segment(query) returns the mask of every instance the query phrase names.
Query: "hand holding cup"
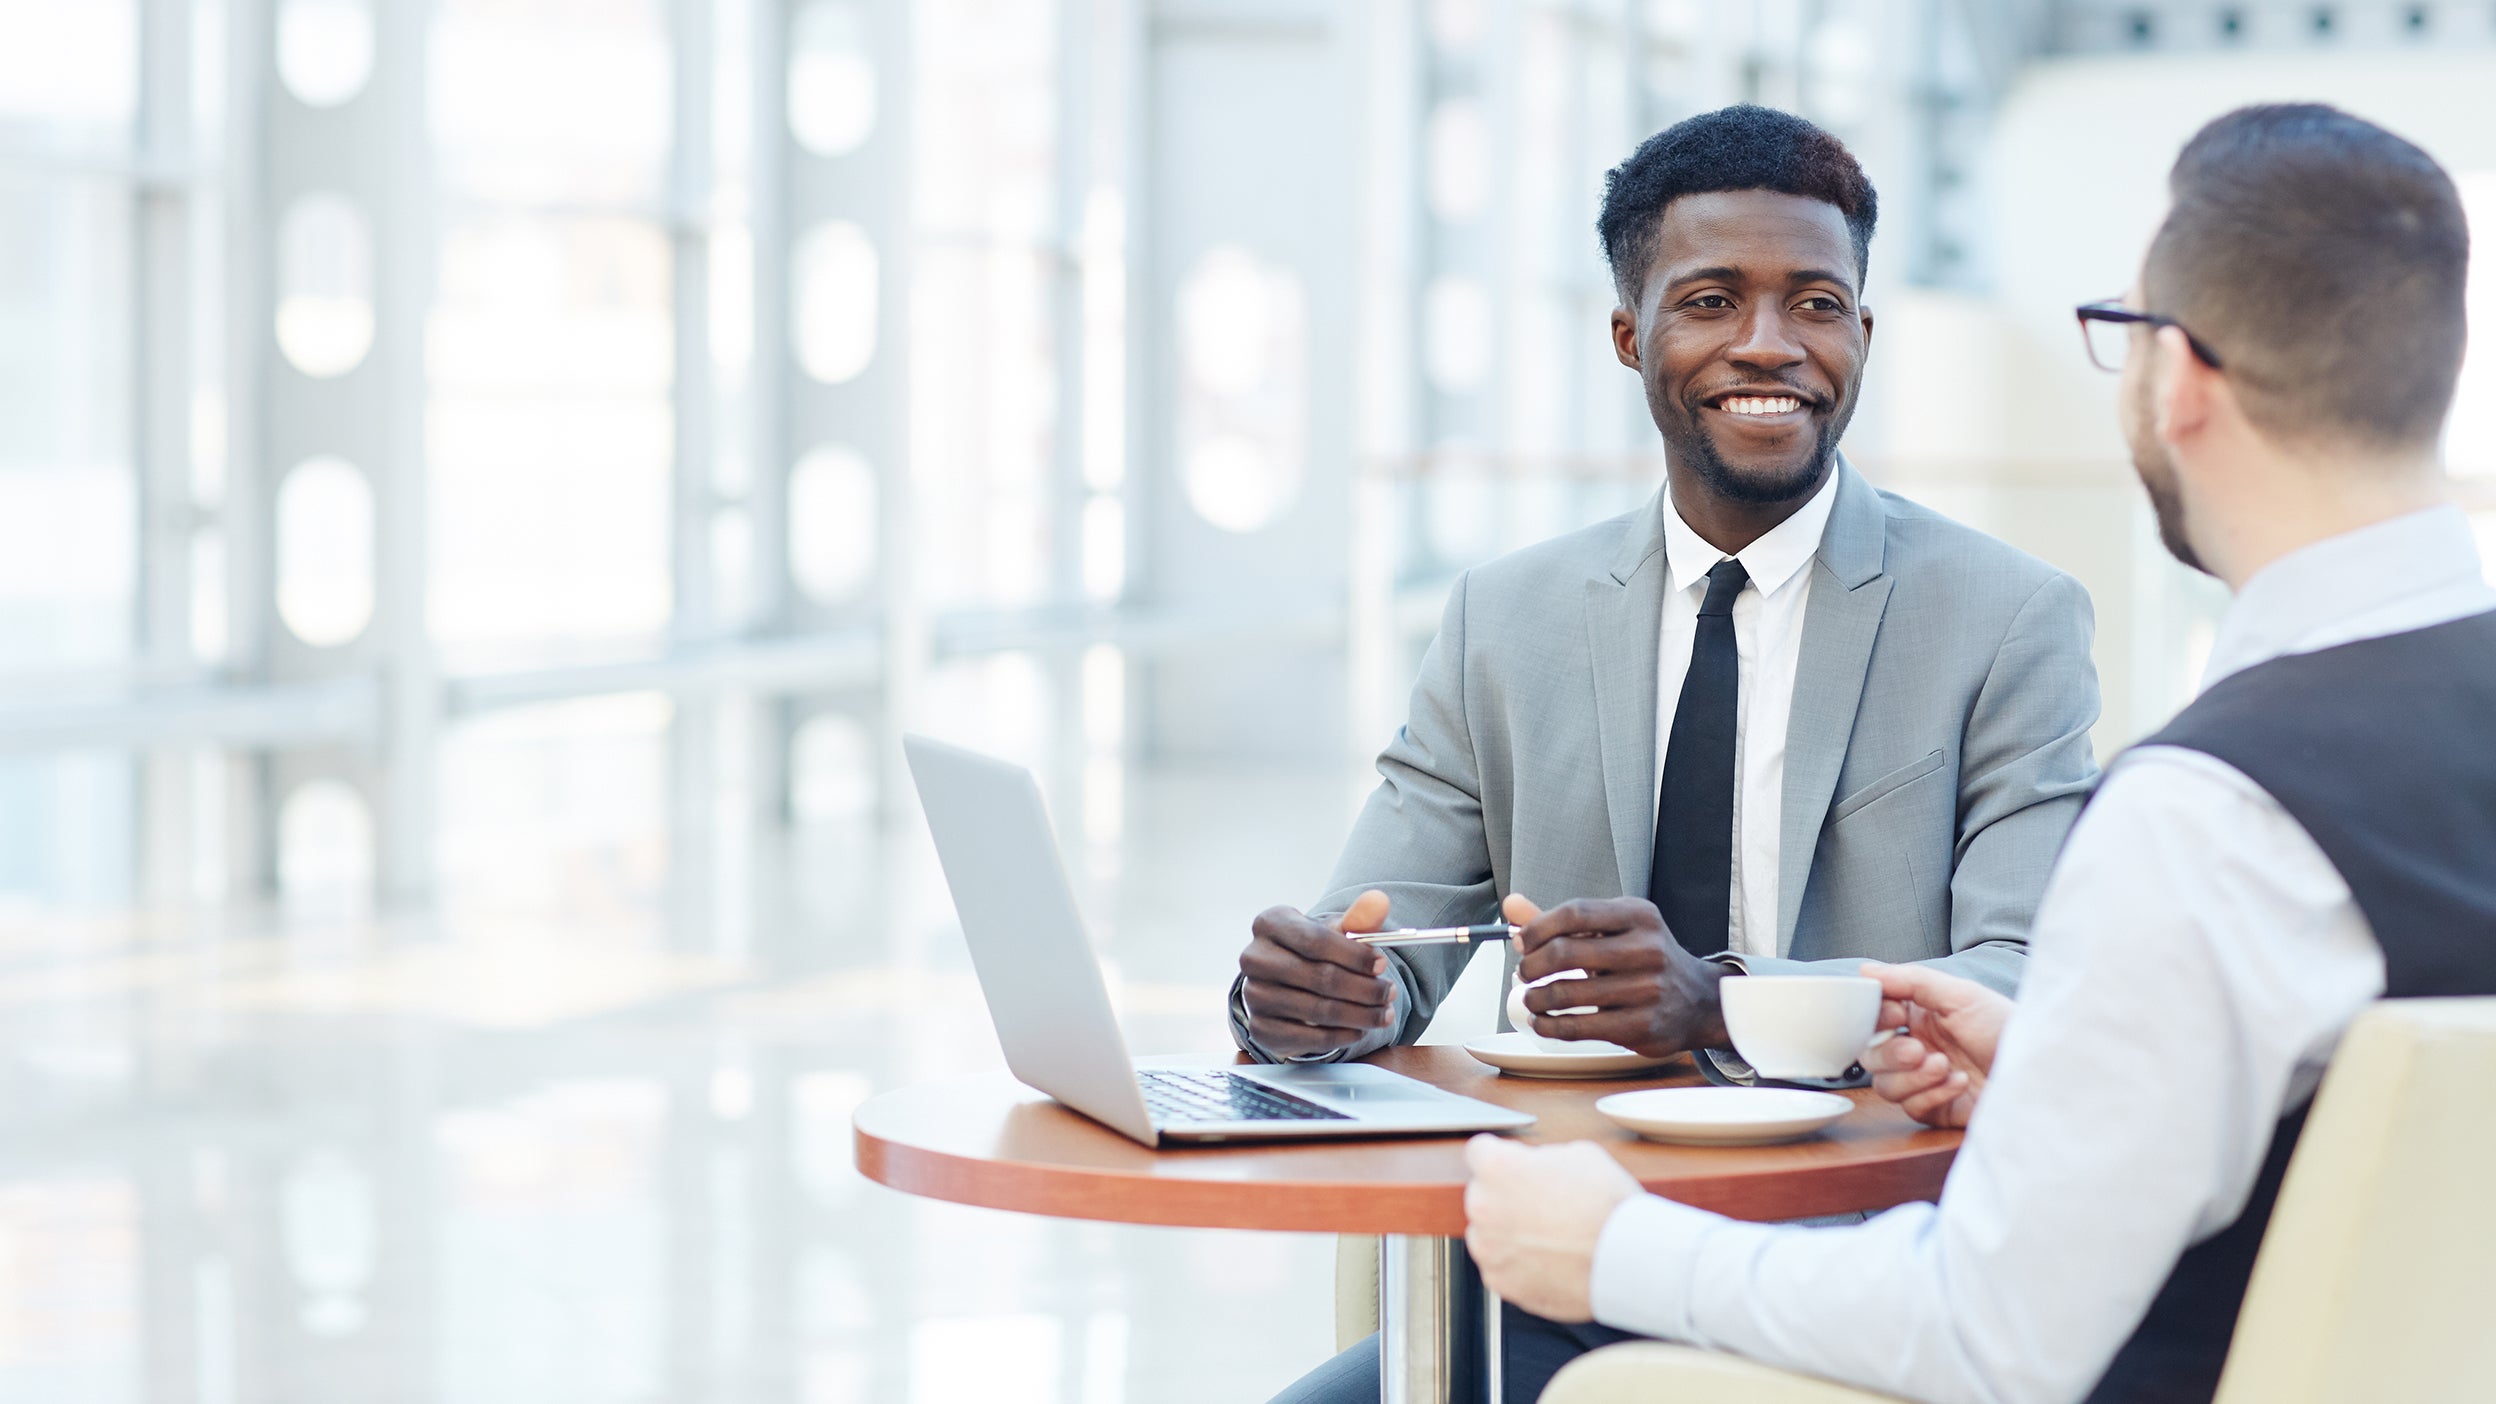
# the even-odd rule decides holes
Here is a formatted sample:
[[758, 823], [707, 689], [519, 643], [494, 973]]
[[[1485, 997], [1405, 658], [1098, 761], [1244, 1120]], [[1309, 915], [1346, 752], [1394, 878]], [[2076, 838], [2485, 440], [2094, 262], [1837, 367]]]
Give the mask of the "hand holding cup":
[[1862, 973], [1879, 982], [1884, 996], [1879, 1019], [1884, 1028], [1904, 1028], [1906, 1032], [1866, 1052], [1863, 1060], [1877, 1093], [1925, 1124], [1957, 1129], [1967, 1125], [1979, 1099], [2013, 1005], [2008, 998], [1985, 986], [1921, 966], [1865, 962]]

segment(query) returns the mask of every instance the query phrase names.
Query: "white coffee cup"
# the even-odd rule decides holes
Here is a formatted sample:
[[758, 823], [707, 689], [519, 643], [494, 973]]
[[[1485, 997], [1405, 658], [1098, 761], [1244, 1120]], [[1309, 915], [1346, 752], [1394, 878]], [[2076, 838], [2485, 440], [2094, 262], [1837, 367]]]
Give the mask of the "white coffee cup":
[[1723, 1015], [1737, 1053], [1759, 1074], [1773, 1079], [1840, 1077], [1855, 1063], [1875, 1033], [1882, 997], [1879, 981], [1859, 976], [1737, 976], [1727, 976], [1719, 986]]
[[[1547, 1051], [1572, 1050], [1578, 1046], [1574, 1041], [1534, 1034], [1532, 1013], [1523, 1000], [1528, 989], [1567, 980], [1585, 978], [1586, 971], [1569, 969], [1530, 983], [1518, 982], [1511, 985], [1506, 1004], [1506, 1011], [1511, 1028], [1533, 1035]], [[1595, 1006], [1578, 1006], [1552, 1011], [1556, 1013], [1595, 1013]]]

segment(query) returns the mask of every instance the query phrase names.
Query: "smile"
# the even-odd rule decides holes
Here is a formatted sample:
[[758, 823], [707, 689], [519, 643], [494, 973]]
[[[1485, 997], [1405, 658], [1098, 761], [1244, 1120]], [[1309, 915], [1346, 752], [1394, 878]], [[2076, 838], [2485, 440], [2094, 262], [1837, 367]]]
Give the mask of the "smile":
[[1803, 401], [1793, 396], [1729, 396], [1716, 401], [1713, 407], [1728, 413], [1756, 417], [1781, 415], [1793, 412], [1803, 407]]

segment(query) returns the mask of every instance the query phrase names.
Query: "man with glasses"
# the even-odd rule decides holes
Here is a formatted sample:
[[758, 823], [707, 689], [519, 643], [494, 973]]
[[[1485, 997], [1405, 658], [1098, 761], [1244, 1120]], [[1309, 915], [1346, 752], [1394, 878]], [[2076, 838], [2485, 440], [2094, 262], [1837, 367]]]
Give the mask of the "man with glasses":
[[2378, 996], [2496, 994], [2496, 600], [2436, 458], [2463, 351], [2468, 235], [2454, 184], [2423, 151], [2327, 106], [2246, 108], [2211, 123], [2184, 148], [2133, 299], [2078, 309], [2096, 363], [2121, 373], [2123, 429], [2170, 550], [2233, 590], [2201, 694], [2168, 728], [2117, 760], [2058, 862], [2038, 915], [2020, 1005], [1932, 969], [1875, 968], [1915, 1033], [1870, 1053], [1878, 1088], [1924, 1119], [1969, 1130], [1938, 1205], [1905, 1205], [1858, 1226], [1814, 1230], [1741, 1224], [1645, 1195], [1599, 1147], [1475, 1142], [1469, 1241], [1493, 1290], [1598, 1342], [1632, 1333], [1706, 1345], [1912, 1399], [2010, 1404], [2160, 1404], [2211, 1399], [2269, 1213], [2325, 1065], [2350, 1021]]

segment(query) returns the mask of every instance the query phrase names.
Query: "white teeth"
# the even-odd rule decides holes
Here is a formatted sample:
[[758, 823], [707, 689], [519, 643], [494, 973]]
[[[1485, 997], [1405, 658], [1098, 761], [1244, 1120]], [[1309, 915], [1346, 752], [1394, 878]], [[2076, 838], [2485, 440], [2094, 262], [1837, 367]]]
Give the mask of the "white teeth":
[[1734, 397], [1722, 402], [1721, 407], [1728, 412], [1747, 415], [1771, 415], [1790, 412], [1799, 408], [1801, 403], [1799, 399], [1788, 397]]

